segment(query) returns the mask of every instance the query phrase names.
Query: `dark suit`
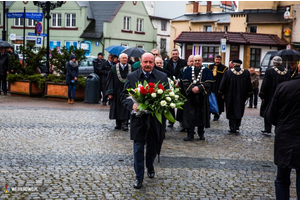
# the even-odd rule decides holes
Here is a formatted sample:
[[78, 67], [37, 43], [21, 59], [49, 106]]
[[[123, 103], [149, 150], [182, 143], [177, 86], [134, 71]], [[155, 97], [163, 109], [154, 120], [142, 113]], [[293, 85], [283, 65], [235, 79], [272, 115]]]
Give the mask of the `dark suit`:
[[[136, 180], [143, 180], [144, 176], [144, 145], [147, 144], [146, 151], [146, 167], [150, 170], [154, 170], [153, 163], [157, 153], [157, 149], [153, 137], [151, 137], [151, 134], [156, 134], [160, 135], [161, 142], [165, 137], [165, 119], [162, 124], [154, 117], [150, 114], [145, 114], [138, 118], [135, 114], [131, 114], [130, 123], [130, 139], [134, 141], [134, 167], [136, 175]], [[138, 81], [142, 82], [146, 79], [142, 68], [140, 68], [135, 71], [127, 75], [126, 81], [125, 83], [123, 92], [121, 94], [121, 101], [126, 108], [131, 112], [134, 103], [131, 99], [127, 99], [128, 93], [127, 88], [135, 88]], [[167, 76], [166, 74], [155, 69], [153, 69], [147, 81], [150, 82], [156, 83], [158, 82], [167, 84], [168, 82]], [[151, 123], [151, 129], [147, 121]]]

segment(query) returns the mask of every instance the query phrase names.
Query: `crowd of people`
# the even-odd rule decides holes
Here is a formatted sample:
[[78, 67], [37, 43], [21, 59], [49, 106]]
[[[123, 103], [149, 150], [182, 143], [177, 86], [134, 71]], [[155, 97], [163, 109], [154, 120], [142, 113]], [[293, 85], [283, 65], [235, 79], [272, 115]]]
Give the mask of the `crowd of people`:
[[[127, 54], [120, 54], [117, 63], [113, 59], [113, 55], [109, 55], [107, 62], [103, 58], [103, 54], [99, 53], [94, 63], [95, 72], [102, 78], [100, 90], [102, 97], [102, 102], [105, 106], [108, 98], [110, 102], [109, 118], [117, 121], [115, 129], [129, 130], [128, 126], [130, 121], [130, 137], [134, 144], [134, 168], [136, 175], [136, 180], [133, 185], [137, 190], [143, 186], [144, 172], [144, 160], [146, 159], [147, 176], [154, 179], [155, 173], [153, 162], [157, 154], [157, 143], [149, 135], [153, 132], [158, 132], [163, 140], [165, 138], [166, 126], [166, 119], [161, 123], [153, 116], [146, 114], [139, 116], [131, 114], [133, 110], [138, 112], [138, 104], [128, 97], [128, 88], [135, 88], [138, 81], [168, 83], [168, 79], [179, 79], [181, 92], [187, 99], [182, 110], [170, 110], [174, 118], [180, 123], [181, 131], [188, 132], [183, 141], [193, 141], [196, 133], [200, 140], [205, 140], [205, 129], [210, 127], [211, 114], [213, 121], [218, 121], [222, 112], [226, 111], [226, 117], [230, 123], [228, 133], [238, 135], [244, 113], [247, 100], [249, 99], [249, 108], [258, 108], [258, 95], [262, 102], [260, 109], [260, 114], [264, 119], [264, 130], [261, 131], [263, 135], [271, 136], [272, 124], [276, 126], [275, 133], [275, 163], [278, 167], [278, 173], [275, 183], [277, 196], [284, 200], [289, 195], [290, 175], [291, 168], [297, 168], [297, 191], [300, 195], [300, 162], [300, 129], [297, 123], [296, 113], [299, 108], [298, 93], [300, 76], [296, 67], [296, 62], [292, 61], [289, 70], [282, 66], [282, 59], [278, 55], [273, 58], [273, 67], [267, 69], [259, 92], [259, 75], [255, 72], [255, 68], [251, 67], [247, 71], [246, 66], [241, 67], [242, 63], [240, 59], [231, 60], [228, 67], [222, 64], [222, 57], [218, 54], [214, 59], [214, 63], [207, 68], [202, 66], [203, 58], [199, 55], [190, 55], [187, 62], [179, 57], [178, 49], [173, 49], [171, 53], [172, 57], [168, 60], [163, 60], [156, 48], [149, 53], [142, 54], [140, 61], [130, 62]], [[211, 93], [215, 94], [218, 111], [213, 113], [209, 110]], [[146, 156], [144, 159], [144, 146], [146, 144]], [[172, 128], [174, 124], [169, 122], [168, 127]], [[291, 137], [288, 141], [285, 137]]]

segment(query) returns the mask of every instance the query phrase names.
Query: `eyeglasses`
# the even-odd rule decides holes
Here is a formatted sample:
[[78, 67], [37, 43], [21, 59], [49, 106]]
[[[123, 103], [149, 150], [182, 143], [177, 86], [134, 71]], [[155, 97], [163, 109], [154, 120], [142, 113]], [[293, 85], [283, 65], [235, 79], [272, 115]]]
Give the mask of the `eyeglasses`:
[[160, 54], [153, 54], [154, 56], [158, 56]]

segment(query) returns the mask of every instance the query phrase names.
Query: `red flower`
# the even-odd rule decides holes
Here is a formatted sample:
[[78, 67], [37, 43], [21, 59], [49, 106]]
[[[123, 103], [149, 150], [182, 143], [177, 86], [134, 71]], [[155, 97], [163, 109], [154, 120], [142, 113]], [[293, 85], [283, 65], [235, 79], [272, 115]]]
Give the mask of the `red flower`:
[[147, 91], [149, 88], [148, 84], [145, 88]]
[[164, 92], [165, 89], [161, 83], [160, 85], [159, 83], [158, 88], [163, 90]]
[[151, 87], [149, 88], [154, 88], [155, 86], [155, 84], [151, 82], [150, 82], [147, 84]]
[[148, 92], [151, 94], [155, 92], [155, 89], [153, 88], [149, 88]]
[[144, 95], [148, 94], [147, 93], [147, 91], [143, 86], [141, 87], [140, 88], [140, 93]]

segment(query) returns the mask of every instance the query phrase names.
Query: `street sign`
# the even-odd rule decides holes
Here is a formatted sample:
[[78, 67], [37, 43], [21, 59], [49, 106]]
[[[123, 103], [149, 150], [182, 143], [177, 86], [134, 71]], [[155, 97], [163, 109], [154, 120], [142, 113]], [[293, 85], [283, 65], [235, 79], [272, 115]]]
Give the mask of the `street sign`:
[[42, 33], [38, 36], [44, 37], [47, 37], [47, 34]]
[[16, 34], [10, 34], [9, 38], [11, 41], [16, 40]]
[[[25, 36], [25, 40], [36, 40], [36, 36]], [[23, 39], [23, 36], [20, 37]]]
[[28, 32], [28, 35], [31, 36], [36, 36], [36, 33], [34, 33]]
[[[43, 13], [25, 13], [25, 18], [30, 19], [32, 19], [38, 21], [42, 21], [43, 17]], [[6, 17], [9, 18], [24, 18], [24, 13], [22, 12], [18, 12], [16, 13], [6, 13]]]
[[96, 42], [95, 45], [98, 46], [99, 46], [99, 42]]
[[42, 47], [42, 41], [43, 37], [38, 37], [40, 36], [36, 37], [36, 46], [38, 47]]
[[42, 25], [39, 21], [36, 26], [36, 30], [38, 34], [41, 34], [42, 30]]
[[225, 53], [226, 51], [226, 40], [227, 39], [223, 38], [220, 40], [221, 44], [221, 53]]

